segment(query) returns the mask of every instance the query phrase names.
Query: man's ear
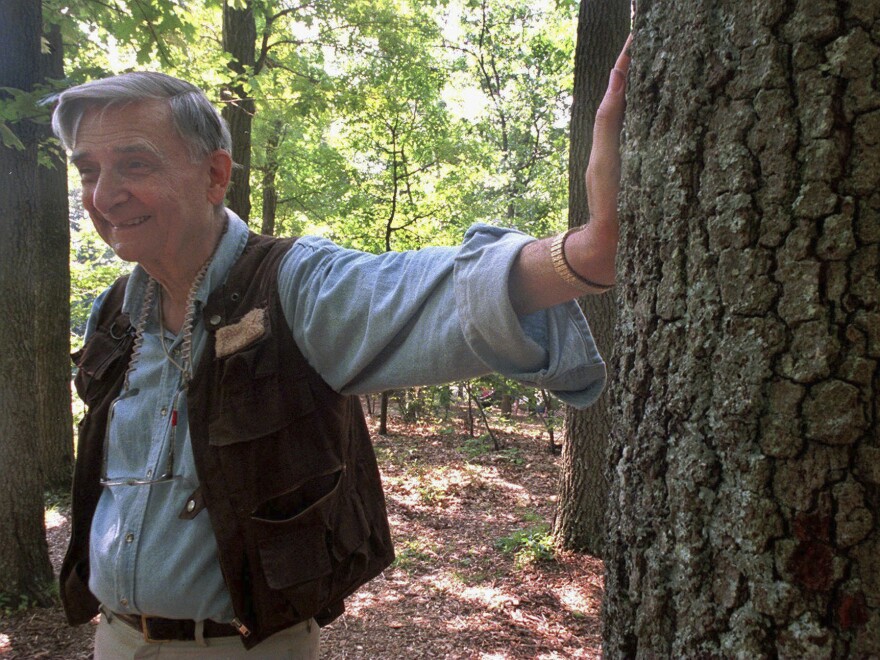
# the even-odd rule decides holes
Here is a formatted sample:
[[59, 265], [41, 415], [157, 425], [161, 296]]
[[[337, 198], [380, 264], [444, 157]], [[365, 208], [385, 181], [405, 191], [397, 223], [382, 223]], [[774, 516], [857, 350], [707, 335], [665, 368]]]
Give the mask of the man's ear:
[[223, 203], [230, 180], [232, 168], [232, 159], [230, 155], [226, 150], [218, 149], [208, 156], [208, 160], [210, 181], [208, 191], [208, 200], [213, 206], [217, 206]]

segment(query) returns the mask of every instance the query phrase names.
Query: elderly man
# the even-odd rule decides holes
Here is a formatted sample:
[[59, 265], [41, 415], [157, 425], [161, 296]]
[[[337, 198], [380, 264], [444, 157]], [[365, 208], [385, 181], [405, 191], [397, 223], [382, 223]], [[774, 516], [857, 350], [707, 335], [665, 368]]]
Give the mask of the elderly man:
[[117, 282], [95, 302], [83, 350], [76, 354], [78, 392], [88, 406], [80, 429], [74, 490], [72, 537], [61, 575], [61, 593], [70, 623], [85, 623], [101, 612], [94, 657], [318, 657], [318, 628], [341, 614], [345, 597], [388, 566], [393, 554], [378, 470], [356, 393], [468, 378], [493, 371], [550, 389], [571, 405], [588, 406], [604, 383], [604, 366], [574, 297], [604, 291], [613, 283], [617, 235], [618, 149], [628, 58], [623, 53], [614, 68], [596, 125], [588, 179], [591, 219], [585, 230], [541, 240], [489, 226], [473, 226], [460, 247], [374, 255], [342, 249], [320, 238], [278, 239], [256, 235], [223, 204], [232, 166], [229, 130], [202, 92], [188, 83], [156, 73], [134, 73], [91, 82], [62, 93], [52, 123], [82, 178], [83, 202], [101, 236], [122, 259], [137, 263], [131, 275]]

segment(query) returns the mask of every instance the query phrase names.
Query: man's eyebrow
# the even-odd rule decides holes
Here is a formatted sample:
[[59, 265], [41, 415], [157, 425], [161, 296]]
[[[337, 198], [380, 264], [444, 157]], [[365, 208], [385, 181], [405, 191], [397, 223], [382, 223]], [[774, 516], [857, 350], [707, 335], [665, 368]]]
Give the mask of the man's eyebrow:
[[[147, 153], [159, 158], [161, 158], [161, 154], [151, 145], [145, 142], [138, 142], [127, 145], [123, 145], [113, 148], [113, 152], [121, 154], [140, 153]], [[90, 151], [84, 151], [74, 150], [69, 160], [74, 164], [80, 161], [85, 160], [89, 157]]]

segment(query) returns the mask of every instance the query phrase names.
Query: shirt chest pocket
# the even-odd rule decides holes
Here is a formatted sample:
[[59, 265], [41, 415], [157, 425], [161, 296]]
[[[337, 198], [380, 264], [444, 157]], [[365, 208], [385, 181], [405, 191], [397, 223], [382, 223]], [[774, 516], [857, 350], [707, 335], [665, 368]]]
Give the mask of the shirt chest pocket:
[[91, 337], [85, 346], [71, 356], [77, 370], [74, 382], [78, 394], [82, 401], [90, 408], [108, 394], [108, 389], [113, 386], [120, 369], [124, 368], [123, 362], [127, 362], [132, 341], [132, 338], [128, 332], [115, 332], [115, 324], [110, 332], [98, 331]]
[[315, 403], [307, 378], [284, 372], [291, 367], [281, 363], [277, 340], [268, 322], [261, 337], [242, 348], [217, 360], [218, 398], [212, 409], [209, 421], [210, 445], [223, 446], [250, 441], [271, 435], [287, 427], [298, 418], [314, 411]]

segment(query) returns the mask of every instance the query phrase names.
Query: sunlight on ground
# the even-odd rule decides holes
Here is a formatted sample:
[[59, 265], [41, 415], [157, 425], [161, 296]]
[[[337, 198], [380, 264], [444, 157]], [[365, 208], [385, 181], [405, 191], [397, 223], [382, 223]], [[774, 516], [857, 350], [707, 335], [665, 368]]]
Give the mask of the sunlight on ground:
[[11, 641], [8, 635], [0, 633], [0, 652], [7, 650], [11, 648]]
[[452, 504], [452, 498], [473, 494], [490, 489], [504, 491], [516, 497], [518, 506], [529, 506], [528, 490], [524, 486], [510, 482], [500, 477], [498, 468], [468, 463], [461, 467], [453, 466], [427, 467], [419, 464], [408, 466], [402, 475], [383, 474], [383, 480], [390, 489], [389, 495], [396, 490], [402, 503], [411, 506], [422, 505], [443, 507]]
[[486, 585], [476, 585], [470, 586], [464, 585], [445, 574], [429, 575], [427, 580], [433, 588], [441, 592], [452, 594], [457, 598], [480, 604], [491, 610], [503, 609], [507, 606], [520, 604], [518, 600], [501, 589]]
[[55, 509], [49, 509], [45, 511], [45, 525], [47, 530], [63, 525], [66, 521], [66, 518], [59, 512]]
[[560, 601], [571, 611], [583, 614], [593, 611], [597, 607], [598, 599], [589, 599], [586, 595], [578, 586], [570, 585], [562, 588], [559, 594]]
[[366, 590], [359, 590], [347, 598], [345, 603], [346, 607], [346, 613], [357, 616], [362, 612], [374, 607], [379, 607], [391, 605], [400, 601], [403, 599], [403, 594], [398, 592], [389, 592], [382, 595], [378, 595]]

